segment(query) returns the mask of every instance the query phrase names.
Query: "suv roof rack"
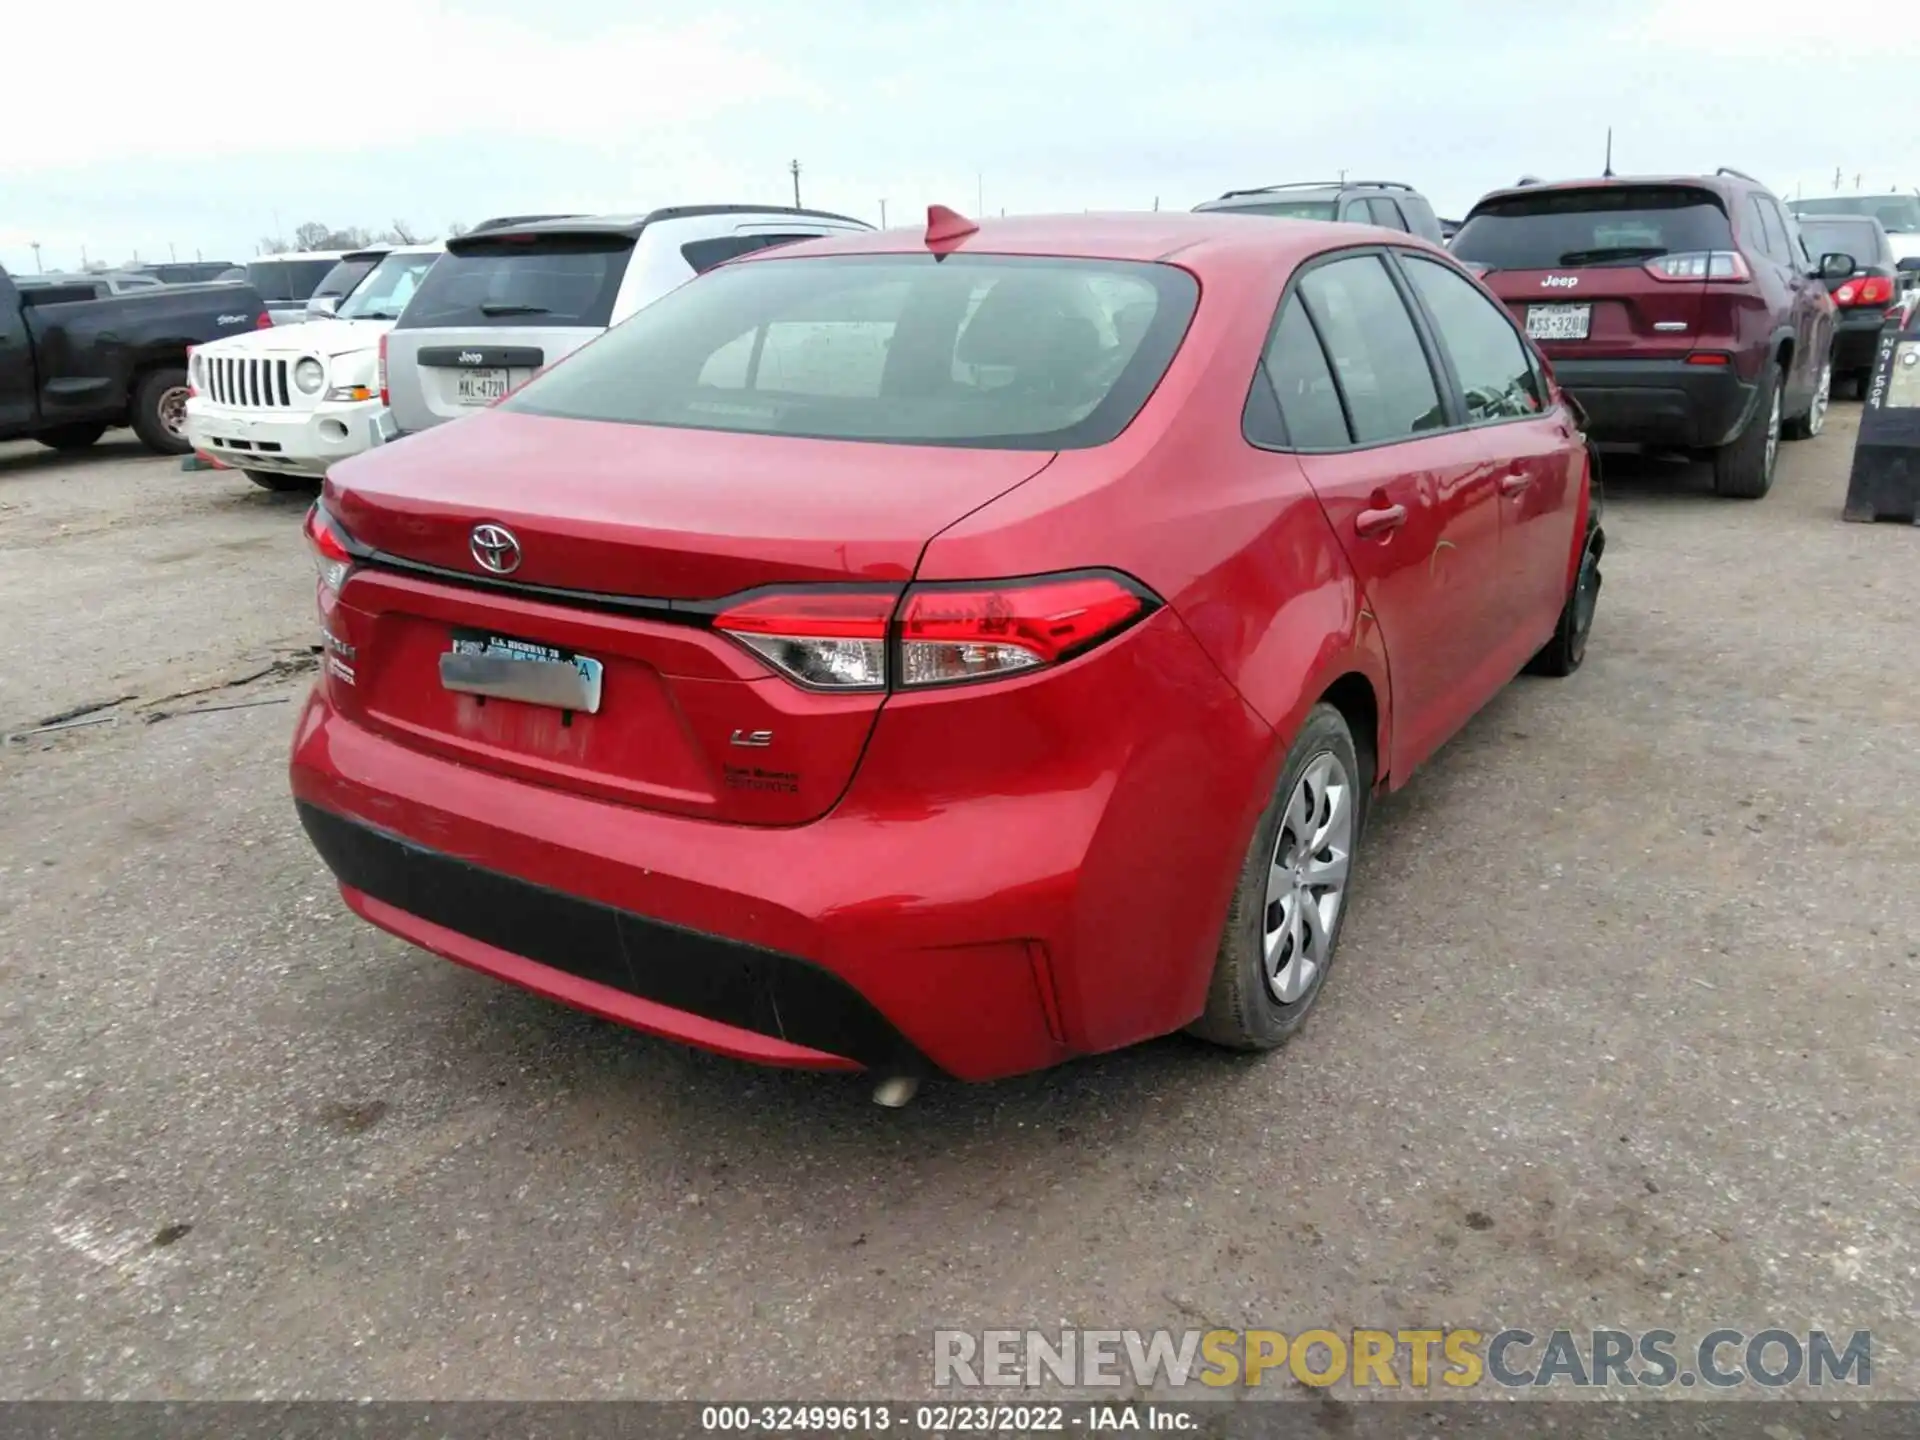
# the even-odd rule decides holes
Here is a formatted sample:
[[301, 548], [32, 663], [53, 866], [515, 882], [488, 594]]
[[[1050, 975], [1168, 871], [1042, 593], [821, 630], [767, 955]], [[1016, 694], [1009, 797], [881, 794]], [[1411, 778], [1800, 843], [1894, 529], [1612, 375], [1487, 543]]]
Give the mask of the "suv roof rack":
[[575, 218], [576, 212], [552, 213], [498, 216], [484, 220], [471, 227], [466, 233], [475, 233], [504, 226], [524, 224], [548, 220]]
[[1764, 184], [1755, 177], [1743, 171], [1731, 167], [1721, 166], [1715, 172], [1717, 176], [1729, 176], [1740, 179], [1764, 188]]
[[1288, 190], [1307, 189], [1347, 190], [1352, 189], [1396, 189], [1413, 193], [1415, 187], [1404, 182], [1392, 181], [1360, 180], [1344, 181], [1329, 180], [1292, 182], [1232, 190], [1223, 193], [1219, 198], [1223, 199]]

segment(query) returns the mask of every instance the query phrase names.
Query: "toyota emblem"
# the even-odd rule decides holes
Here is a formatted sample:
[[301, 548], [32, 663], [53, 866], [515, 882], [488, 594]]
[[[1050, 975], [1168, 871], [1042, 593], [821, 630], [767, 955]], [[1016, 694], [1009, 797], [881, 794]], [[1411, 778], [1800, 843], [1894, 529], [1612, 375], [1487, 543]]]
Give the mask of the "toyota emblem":
[[515, 536], [501, 525], [481, 524], [473, 528], [470, 538], [470, 550], [475, 560], [482, 569], [497, 575], [507, 575], [516, 571], [521, 562], [521, 548]]

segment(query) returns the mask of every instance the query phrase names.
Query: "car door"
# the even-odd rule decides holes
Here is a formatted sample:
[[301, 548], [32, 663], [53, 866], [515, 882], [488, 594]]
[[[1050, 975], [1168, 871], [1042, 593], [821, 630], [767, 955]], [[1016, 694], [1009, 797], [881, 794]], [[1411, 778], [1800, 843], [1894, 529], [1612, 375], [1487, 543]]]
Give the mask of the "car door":
[[1825, 280], [1820, 271], [1820, 257], [1811, 253], [1799, 228], [1769, 196], [1762, 202], [1782, 231], [1792, 270], [1801, 278], [1795, 296], [1796, 361], [1802, 361], [1803, 394], [1810, 397], [1819, 380], [1823, 368], [1830, 362], [1835, 327], [1834, 308]]
[[1420, 303], [1485, 464], [1492, 469], [1499, 498], [1504, 637], [1497, 666], [1509, 679], [1551, 635], [1566, 597], [1585, 448], [1563, 407], [1552, 403], [1545, 379], [1505, 308], [1444, 261], [1402, 250], [1394, 256]]
[[1374, 196], [1367, 200], [1367, 210], [1373, 224], [1403, 232], [1409, 232], [1411, 228], [1396, 201], [1390, 197]]
[[1390, 769], [1403, 776], [1431, 754], [1485, 699], [1479, 661], [1500, 624], [1500, 527], [1494, 478], [1480, 459], [1477, 437], [1457, 427], [1432, 355], [1382, 251], [1339, 252], [1303, 271], [1280, 309], [1263, 366], [1277, 397], [1288, 440], [1361, 585], [1387, 649], [1394, 718]]
[[1774, 283], [1766, 288], [1784, 296], [1788, 322], [1796, 341], [1784, 385], [1782, 399], [1783, 414], [1791, 417], [1804, 411], [1823, 357], [1812, 354], [1817, 340], [1817, 306], [1810, 292], [1809, 264], [1795, 258], [1795, 247], [1790, 243], [1783, 217], [1768, 197], [1750, 192], [1747, 203], [1754, 222], [1749, 226], [1759, 238], [1760, 262], [1768, 267]]

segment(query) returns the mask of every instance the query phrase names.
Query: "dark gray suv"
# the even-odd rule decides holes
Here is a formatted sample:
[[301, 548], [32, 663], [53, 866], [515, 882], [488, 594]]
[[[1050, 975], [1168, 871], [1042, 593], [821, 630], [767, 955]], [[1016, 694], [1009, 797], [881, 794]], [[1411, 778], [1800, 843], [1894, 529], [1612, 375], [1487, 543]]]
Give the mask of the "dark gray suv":
[[1438, 244], [1444, 243], [1441, 223], [1426, 198], [1405, 183], [1387, 181], [1337, 182], [1301, 182], [1233, 191], [1194, 207], [1196, 211], [1221, 211], [1288, 218], [1370, 224], [1414, 234]]

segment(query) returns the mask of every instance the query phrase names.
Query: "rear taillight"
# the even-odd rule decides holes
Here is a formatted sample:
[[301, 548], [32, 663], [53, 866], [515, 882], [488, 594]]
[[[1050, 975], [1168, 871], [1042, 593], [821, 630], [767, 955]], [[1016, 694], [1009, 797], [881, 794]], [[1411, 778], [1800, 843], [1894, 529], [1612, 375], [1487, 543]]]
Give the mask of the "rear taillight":
[[272, 328], [274, 323], [270, 311], [263, 310], [256, 318], [255, 326], [256, 330], [264, 330]]
[[381, 404], [390, 407], [388, 379], [388, 337], [384, 332], [379, 338], [377, 349], [376, 374], [375, 378]]
[[899, 597], [896, 591], [846, 591], [822, 589], [765, 594], [727, 609], [714, 619], [716, 628], [734, 638], [780, 672], [808, 687], [837, 690], [876, 690], [886, 686], [886, 646], [888, 623]]
[[1738, 252], [1710, 251], [1678, 253], [1660, 256], [1645, 262], [1644, 269], [1655, 279], [1666, 281], [1695, 281], [1738, 282], [1751, 280], [1751, 272], [1745, 260]]
[[321, 588], [327, 596], [337, 595], [352, 569], [354, 558], [346, 542], [344, 534], [320, 502], [316, 500], [307, 513], [304, 529], [313, 557]]
[[1025, 673], [1067, 661], [1117, 635], [1159, 606], [1157, 598], [1132, 582], [1107, 573], [1086, 573], [989, 584], [942, 584], [910, 587], [903, 600], [894, 592], [825, 588], [770, 592], [724, 610], [713, 624], [786, 676], [808, 687], [838, 691], [924, 688]]
[[1894, 300], [1895, 292], [1892, 279], [1881, 276], [1871, 276], [1846, 282], [1832, 293], [1837, 306], [1844, 308], [1875, 306], [1885, 307]]

